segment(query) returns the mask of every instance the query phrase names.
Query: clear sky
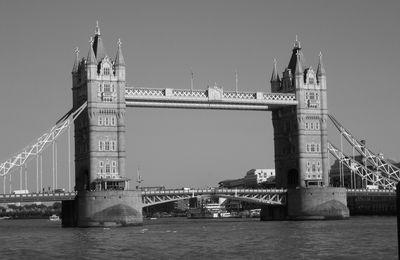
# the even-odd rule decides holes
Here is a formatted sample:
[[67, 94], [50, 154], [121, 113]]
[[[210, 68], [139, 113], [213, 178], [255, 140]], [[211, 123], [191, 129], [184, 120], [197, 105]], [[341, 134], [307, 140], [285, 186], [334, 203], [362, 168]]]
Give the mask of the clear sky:
[[[123, 51], [127, 67], [127, 85], [133, 87], [176, 88], [181, 89], [190, 88], [190, 67], [195, 74], [195, 88], [204, 89], [215, 82], [226, 90], [235, 90], [235, 69], [239, 74], [239, 89], [245, 91], [268, 91], [273, 58], [277, 59], [279, 72], [288, 65], [295, 34], [299, 37], [308, 66], [317, 67], [318, 52], [322, 51], [327, 75], [329, 110], [360, 139], [365, 139], [374, 151], [384, 153], [385, 157], [400, 160], [399, 131], [400, 92], [399, 87], [400, 47], [400, 1], [388, 1], [320, 1], [209, 0], [195, 1], [184, 0], [102, 1], [42, 1], [0, 0], [0, 132], [0, 158], [4, 160], [38, 137], [70, 109], [72, 104], [71, 75], [75, 46], [79, 47], [83, 56], [88, 55], [89, 37], [94, 35], [95, 24], [99, 21], [103, 40], [109, 56], [115, 58], [117, 38], [121, 38]], [[274, 168], [271, 114], [266, 112], [142, 109], [127, 108], [127, 137], [128, 177], [136, 178], [136, 168], [140, 166], [145, 186], [164, 185], [168, 187], [197, 187], [216, 186], [219, 180], [242, 177], [250, 168]], [[59, 145], [59, 186], [66, 187], [66, 146]], [[329, 139], [338, 140], [338, 133], [329, 129]], [[51, 164], [48, 157], [45, 172], [49, 174]], [[30, 180], [31, 190], [35, 180]]]

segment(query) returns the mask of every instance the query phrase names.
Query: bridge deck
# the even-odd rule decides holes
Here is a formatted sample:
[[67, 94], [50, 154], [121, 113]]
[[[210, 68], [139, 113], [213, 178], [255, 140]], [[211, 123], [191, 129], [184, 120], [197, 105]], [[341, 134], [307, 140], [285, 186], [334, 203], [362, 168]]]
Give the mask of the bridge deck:
[[[282, 205], [286, 203], [286, 196], [287, 190], [283, 189], [206, 189], [174, 190], [169, 190], [147, 191], [142, 191], [143, 202], [146, 206], [163, 203], [165, 202], [205, 195], [208, 196], [217, 196], [231, 198], [235, 198], [251, 202], [257, 202], [265, 204], [280, 204]], [[33, 202], [45, 202], [71, 200], [75, 199], [77, 192], [67, 192], [63, 193], [40, 193], [18, 194], [0, 194], [0, 203]], [[389, 190], [377, 190], [355, 189], [347, 189], [347, 196], [394, 196], [396, 195], [395, 191]]]
[[66, 192], [62, 193], [39, 193], [17, 194], [0, 194], [0, 203], [6, 203], [27, 202], [48, 202], [55, 201], [74, 200], [76, 196], [77, 192]]
[[168, 88], [164, 89], [138, 88], [126, 88], [125, 95], [126, 105], [129, 107], [152, 107], [175, 108], [210, 109], [241, 110], [266, 111], [271, 110], [278, 107], [292, 105], [297, 105], [297, 101], [294, 94], [286, 93], [243, 92], [224, 92], [222, 88], [214, 87], [210, 87], [206, 90], [181, 90]]

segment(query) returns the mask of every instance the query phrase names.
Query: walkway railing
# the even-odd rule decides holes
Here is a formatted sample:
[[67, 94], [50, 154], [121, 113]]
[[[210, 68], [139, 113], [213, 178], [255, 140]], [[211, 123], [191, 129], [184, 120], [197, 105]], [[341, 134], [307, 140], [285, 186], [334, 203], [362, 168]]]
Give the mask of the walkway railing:
[[253, 92], [238, 92], [232, 91], [224, 92], [222, 88], [216, 87], [210, 87], [206, 90], [184, 90], [168, 88], [163, 89], [147, 88], [126, 88], [125, 95], [126, 105], [134, 107], [154, 107], [177, 108], [210, 109], [247, 110], [266, 111], [278, 107], [292, 105], [297, 105], [295, 94], [287, 93], [275, 93]]

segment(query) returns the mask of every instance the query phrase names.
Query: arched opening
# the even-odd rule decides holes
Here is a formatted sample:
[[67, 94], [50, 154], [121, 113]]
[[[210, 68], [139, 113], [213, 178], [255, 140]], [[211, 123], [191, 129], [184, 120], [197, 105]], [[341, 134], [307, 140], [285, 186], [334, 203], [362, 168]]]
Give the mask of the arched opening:
[[298, 170], [293, 168], [289, 170], [287, 176], [287, 181], [288, 187], [295, 187], [299, 185], [299, 177]]

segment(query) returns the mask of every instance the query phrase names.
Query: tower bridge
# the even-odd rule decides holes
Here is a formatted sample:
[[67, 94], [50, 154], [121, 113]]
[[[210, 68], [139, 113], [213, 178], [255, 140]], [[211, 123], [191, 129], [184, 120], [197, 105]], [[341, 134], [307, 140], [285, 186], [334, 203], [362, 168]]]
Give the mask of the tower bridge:
[[[362, 145], [340, 124], [328, 115], [326, 73], [320, 53], [316, 71], [306, 66], [300, 42], [296, 39], [288, 66], [279, 75], [275, 59], [271, 79], [271, 93], [259, 92], [226, 91], [216, 85], [203, 90], [165, 88], [165, 89], [127, 87], [126, 81], [126, 64], [122, 53], [121, 40], [118, 41], [115, 59], [111, 59], [106, 52], [101, 38], [100, 29], [97, 24], [94, 37], [90, 41], [87, 57], [80, 57], [77, 49], [72, 72], [72, 85], [73, 107], [54, 127], [20, 153], [0, 165], [0, 174], [4, 179], [7, 174], [10, 178], [12, 170], [22, 166], [35, 156], [38, 162], [38, 155], [64, 131], [74, 123], [75, 161], [75, 191], [63, 198], [63, 226], [103, 226], [104, 223], [118, 225], [133, 225], [142, 223], [142, 206], [204, 194], [212, 194], [270, 205], [263, 208], [262, 214], [265, 219], [307, 219], [311, 218], [324, 219], [334, 218], [340, 219], [349, 217], [349, 211], [346, 205], [346, 189], [329, 185], [329, 152], [338, 158], [346, 167], [353, 167], [358, 175], [384, 189], [393, 189], [395, 183], [400, 180], [400, 170], [372, 152]], [[275, 165], [277, 190], [194, 190], [190, 192], [174, 191], [145, 192], [129, 189], [129, 180], [126, 176], [126, 141], [125, 116], [128, 107], [207, 109], [243, 110], [256, 111], [271, 111], [274, 134]], [[372, 164], [379, 170], [374, 172], [356, 164], [346, 155], [328, 142], [327, 125], [329, 119], [333, 121], [342, 135]], [[33, 199], [41, 196], [32, 194]]]

